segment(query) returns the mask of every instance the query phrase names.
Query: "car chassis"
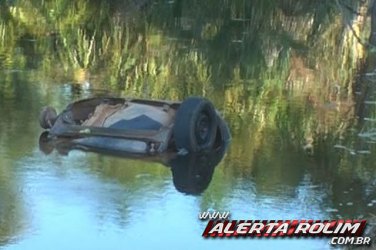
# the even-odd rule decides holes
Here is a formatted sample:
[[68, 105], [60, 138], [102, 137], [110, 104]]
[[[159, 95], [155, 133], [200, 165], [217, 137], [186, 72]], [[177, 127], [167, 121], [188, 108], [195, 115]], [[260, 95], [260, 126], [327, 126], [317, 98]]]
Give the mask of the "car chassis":
[[140, 154], [152, 154], [168, 152], [175, 152], [181, 154], [212, 150], [222, 144], [230, 141], [231, 137], [226, 123], [210, 101], [201, 97], [190, 97], [182, 102], [177, 101], [151, 100], [131, 98], [105, 97], [95, 97], [77, 101], [70, 104], [58, 115], [53, 107], [43, 107], [40, 116], [40, 125], [45, 129], [49, 129], [48, 136], [51, 140], [61, 138], [67, 139], [73, 144], [82, 147]]

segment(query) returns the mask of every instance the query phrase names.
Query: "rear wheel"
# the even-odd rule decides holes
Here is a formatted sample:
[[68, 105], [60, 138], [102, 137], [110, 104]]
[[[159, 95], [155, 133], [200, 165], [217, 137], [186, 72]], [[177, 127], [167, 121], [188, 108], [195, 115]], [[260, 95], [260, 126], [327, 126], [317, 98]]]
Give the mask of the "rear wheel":
[[57, 118], [57, 113], [55, 109], [51, 107], [45, 107], [41, 110], [39, 118], [40, 125], [42, 128], [47, 129], [51, 128], [54, 124]]
[[178, 150], [185, 149], [191, 152], [196, 152], [198, 151], [212, 148], [214, 143], [217, 130], [217, 117], [215, 109], [211, 102], [205, 98], [197, 97], [190, 97], [183, 102], [177, 110], [173, 132], [174, 139]]

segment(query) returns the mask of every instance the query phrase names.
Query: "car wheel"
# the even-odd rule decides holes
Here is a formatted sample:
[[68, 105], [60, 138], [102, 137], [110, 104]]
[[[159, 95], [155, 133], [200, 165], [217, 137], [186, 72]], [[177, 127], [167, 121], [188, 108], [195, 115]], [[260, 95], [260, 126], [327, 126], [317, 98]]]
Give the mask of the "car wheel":
[[212, 148], [215, 140], [217, 129], [217, 115], [213, 104], [207, 99], [199, 97], [191, 97], [182, 102], [182, 103], [178, 109], [176, 114], [173, 134], [176, 146], [178, 150], [185, 149], [191, 152], [198, 152], [198, 151]]
[[51, 128], [54, 124], [57, 118], [57, 113], [55, 109], [51, 107], [44, 107], [40, 113], [39, 119], [40, 125], [42, 128], [47, 129]]

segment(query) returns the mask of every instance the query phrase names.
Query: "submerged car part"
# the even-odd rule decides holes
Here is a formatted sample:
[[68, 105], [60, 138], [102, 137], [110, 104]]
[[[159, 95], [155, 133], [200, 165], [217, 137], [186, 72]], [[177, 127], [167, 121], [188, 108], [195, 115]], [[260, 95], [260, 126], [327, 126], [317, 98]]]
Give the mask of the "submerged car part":
[[208, 187], [212, 179], [213, 174], [216, 167], [222, 160], [227, 148], [228, 143], [222, 143], [218, 145], [210, 150], [182, 155], [175, 153], [167, 152], [156, 155], [149, 155], [131, 154], [124, 151], [116, 151], [104, 149], [99, 149], [96, 147], [86, 147], [76, 143], [69, 139], [65, 138], [51, 139], [48, 132], [46, 131], [40, 135], [39, 142], [39, 147], [42, 152], [49, 155], [55, 148], [60, 155], [67, 155], [72, 150], [76, 149], [106, 155], [114, 156], [129, 159], [134, 159], [160, 163], [171, 169], [173, 183], [177, 191], [187, 194], [197, 195], [205, 191]]
[[98, 97], [78, 101], [69, 105], [58, 115], [53, 107], [44, 107], [40, 115], [40, 124], [42, 128], [49, 129], [49, 139], [65, 138], [71, 140], [75, 145], [96, 148], [134, 153], [147, 154], [161, 153], [166, 151], [183, 152], [199, 152], [212, 149], [220, 143], [229, 141], [231, 137], [226, 123], [209, 100], [201, 97], [191, 97], [182, 102], [168, 101], [160, 101], [140, 99], [133, 99], [106, 97]]

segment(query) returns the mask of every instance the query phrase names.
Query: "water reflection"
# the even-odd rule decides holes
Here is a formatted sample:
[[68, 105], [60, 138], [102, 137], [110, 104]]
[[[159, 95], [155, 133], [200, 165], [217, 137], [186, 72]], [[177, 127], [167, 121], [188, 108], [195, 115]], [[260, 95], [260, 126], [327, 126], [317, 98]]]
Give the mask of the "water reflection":
[[0, 205], [0, 246], [9, 244], [15, 241], [16, 238], [24, 232], [27, 226], [27, 219], [25, 215], [25, 209], [18, 186], [15, 182], [14, 176], [9, 176], [9, 175], [4, 168], [9, 162], [2, 160], [0, 163]]
[[[134, 159], [143, 160], [149, 162], [157, 162], [171, 168], [172, 175], [174, 186], [178, 191], [183, 193], [197, 195], [206, 190], [209, 185], [213, 175], [215, 167], [220, 163], [226, 151], [229, 142], [223, 142], [222, 144], [209, 151], [194, 153], [190, 153], [185, 155], [181, 155], [174, 153], [165, 153], [158, 155], [154, 155], [144, 156], [135, 154], [125, 153], [94, 148], [85, 147], [85, 151], [90, 151], [106, 155], [110, 155], [128, 159]], [[46, 131], [39, 136], [39, 149], [45, 154], [51, 154], [55, 148], [61, 155], [67, 155], [72, 150], [76, 149], [77, 145], [69, 139], [58, 139], [53, 141], [48, 137], [49, 133]], [[81, 149], [83, 147], [77, 147]]]

